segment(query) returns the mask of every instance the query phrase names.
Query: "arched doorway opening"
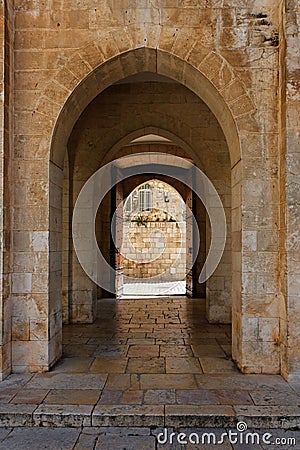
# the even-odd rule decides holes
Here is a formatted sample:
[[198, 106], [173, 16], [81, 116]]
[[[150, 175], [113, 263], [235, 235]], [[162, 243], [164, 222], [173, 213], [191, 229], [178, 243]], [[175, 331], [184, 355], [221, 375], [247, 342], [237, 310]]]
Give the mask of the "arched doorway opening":
[[[246, 262], [259, 260], [259, 255], [250, 249], [243, 253], [242, 224], [245, 220], [245, 233], [249, 235], [246, 223], [252, 224], [250, 215], [248, 223], [241, 211], [250, 208], [249, 199], [246, 194], [251, 187], [252, 180], [242, 185], [242, 162], [240, 148], [241, 141], [246, 152], [249, 141], [248, 125], [259, 127], [253, 114], [253, 103], [244, 91], [237, 99], [227, 100], [227, 86], [236, 81], [234, 73], [224, 60], [220, 66], [220, 74], [226, 66], [233, 77], [229, 82], [211, 79], [207, 72], [202, 73], [202, 63], [198, 64], [187, 62], [172, 54], [157, 49], [139, 48], [119, 55], [107, 61], [89, 74], [73, 92], [61, 111], [53, 137], [51, 147], [50, 177], [60, 178], [66, 146], [72, 152], [78, 128], [78, 118], [83, 119], [88, 113], [86, 106], [95, 107], [97, 95], [101, 92], [110, 96], [110, 89], [119, 89], [120, 93], [128, 84], [128, 78], [140, 73], [154, 74], [165, 77], [185, 88], [208, 108], [214, 123], [218, 124], [218, 131], [211, 133], [210, 119], [202, 124], [208, 123], [208, 134], [214, 138], [214, 146], [208, 145], [195, 128], [192, 117], [186, 124], [187, 111], [182, 108], [179, 120], [172, 119], [173, 107], [158, 111], [153, 101], [156, 96], [151, 97], [151, 107], [147, 106], [147, 110], [144, 102], [136, 102], [132, 109], [118, 110], [110, 103], [111, 118], [115, 123], [112, 134], [108, 133], [105, 119], [101, 118], [101, 123], [104, 127], [101, 138], [89, 140], [81, 157], [82, 178], [72, 185], [76, 187], [72, 194], [74, 201], [82, 184], [91, 172], [91, 159], [95, 157], [92, 171], [96, 170], [107, 158], [111, 158], [111, 150], [129, 135], [141, 129], [150, 127], [163, 129], [176, 135], [192, 148], [205, 166], [207, 158], [213, 160], [214, 172], [218, 178], [220, 174], [224, 175], [224, 157], [228, 162], [229, 173], [225, 178], [230, 181], [229, 186], [219, 179], [221, 185], [225, 186], [225, 202], [228, 206], [232, 229], [230, 249], [225, 256], [224, 264], [215, 275], [219, 277], [218, 290], [210, 289], [211, 307], [207, 309], [212, 313], [210, 320], [224, 321], [224, 317], [216, 319], [223, 311], [232, 316], [233, 330], [233, 357], [243, 371], [252, 373], [268, 371], [267, 361], [277, 362], [272, 370], [278, 371], [279, 351], [274, 338], [270, 341], [257, 333], [252, 334], [252, 322], [256, 328], [266, 323], [269, 330], [277, 327], [278, 319], [269, 318], [265, 309], [256, 304], [257, 320], [253, 320], [253, 314], [250, 303], [251, 297], [247, 282], [251, 277], [252, 270], [258, 271], [258, 264], [254, 268]], [[51, 311], [58, 316], [55, 308], [59, 308], [60, 283], [55, 283], [54, 287], [49, 289], [49, 305], [53, 301], [55, 306]], [[80, 160], [69, 154], [69, 162], [75, 174]], [[98, 149], [100, 144], [104, 146], [108, 156], [101, 157], [99, 153], [91, 151], [94, 147]], [[51, 204], [50, 217], [53, 224], [59, 208]], [[54, 252], [50, 251], [50, 264], [56, 248], [55, 238], [49, 243]], [[226, 302], [228, 286], [231, 286], [231, 306]], [[131, 128], [123, 127], [131, 110]], [[215, 149], [223, 149], [224, 142], [226, 147], [225, 153], [216, 157]], [[232, 283], [228, 283], [224, 277], [230, 267]], [[136, 105], [144, 104], [145, 108], [136, 114]], [[254, 357], [256, 343], [260, 353], [259, 359]], [[121, 123], [115, 115], [117, 110], [122, 116]], [[109, 76], [101, 77], [103, 67]], [[199, 146], [195, 151], [193, 142], [195, 138]], [[150, 121], [146, 120], [148, 110], [152, 115]], [[84, 304], [74, 309], [85, 311]], [[86, 297], [87, 302], [93, 302], [89, 293]], [[59, 332], [53, 339], [59, 343]], [[50, 275], [50, 287], [55, 279]], [[100, 99], [107, 105], [105, 95]], [[267, 271], [267, 262], [264, 262], [264, 271]], [[73, 270], [77, 262], [72, 259]], [[144, 85], [139, 95], [144, 95]], [[242, 301], [247, 303], [247, 309], [243, 306]], [[266, 349], [272, 349], [271, 353]]]
[[[204, 170], [215, 186], [222, 200], [226, 214], [229, 237], [223, 257], [216, 273], [204, 285], [196, 282], [210, 247], [210, 224], [203, 205], [191, 192], [187, 192], [176, 186], [172, 180], [164, 180], [180, 192], [190, 210], [195, 211], [201, 237], [201, 246], [195, 262], [189, 269], [185, 283], [185, 292], [194, 297], [206, 297], [206, 312], [208, 320], [213, 323], [230, 323], [232, 306], [231, 299], [231, 215], [230, 160], [227, 142], [221, 128], [213, 114], [204, 102], [180, 83], [165, 77], [144, 73], [141, 81], [140, 75], [129, 77], [111, 86], [96, 97], [85, 109], [72, 129], [68, 142], [69, 181], [63, 185], [69, 185], [69, 232], [71, 228], [72, 212], [80, 190], [84, 184], [95, 171], [106, 163], [134, 153], [161, 152], [182, 157]], [[74, 250], [71, 245], [68, 258], [64, 258], [64, 271], [69, 263], [69, 291], [64, 293], [69, 302], [63, 305], [68, 309], [62, 313], [66, 323], [92, 323], [97, 315], [97, 298], [111, 297], [110, 293], [94, 285], [84, 272], [78, 261]], [[106, 259], [112, 265], [116, 263], [115, 244], [108, 237], [111, 232], [111, 220], [118, 202], [124, 199], [124, 192], [115, 191], [108, 194], [99, 208], [96, 230], [99, 246]], [[190, 242], [186, 247], [186, 256], [192, 256], [194, 248], [191, 237]], [[143, 178], [142, 172], [140, 181], [143, 185], [149, 182], [149, 176]], [[127, 186], [126, 197], [130, 193]], [[112, 285], [116, 285], [116, 280], [112, 280]], [[68, 197], [65, 191], [63, 198]], [[173, 103], [169, 103], [173, 95]]]
[[134, 188], [124, 200], [118, 206], [116, 212], [122, 222], [120, 227], [116, 223], [116, 232], [122, 235], [116, 237], [116, 241], [121, 240], [120, 257], [117, 261], [119, 265], [116, 270], [121, 280], [116, 277], [116, 298], [122, 298], [132, 296], [158, 296], [185, 295], [187, 288], [186, 274], [193, 268], [187, 266], [187, 249], [186, 204], [180, 194], [169, 184], [159, 179], [151, 179]]

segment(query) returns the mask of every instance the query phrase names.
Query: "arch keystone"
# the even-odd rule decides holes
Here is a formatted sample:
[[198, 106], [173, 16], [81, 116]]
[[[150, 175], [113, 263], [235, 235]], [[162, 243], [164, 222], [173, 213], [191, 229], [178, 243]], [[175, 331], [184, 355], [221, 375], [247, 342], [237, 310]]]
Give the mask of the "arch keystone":
[[130, 24], [127, 28], [132, 40], [133, 48], [147, 47], [148, 48], [157, 48], [159, 40], [162, 27], [159, 25], [148, 25], [146, 24], [143, 26], [135, 24]]

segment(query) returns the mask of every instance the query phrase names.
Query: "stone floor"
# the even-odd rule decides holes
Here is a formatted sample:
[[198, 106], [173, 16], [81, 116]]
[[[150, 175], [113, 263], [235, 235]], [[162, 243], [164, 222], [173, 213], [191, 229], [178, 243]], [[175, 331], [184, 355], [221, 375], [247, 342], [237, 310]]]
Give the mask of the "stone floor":
[[[0, 428], [0, 450], [40, 450], [44, 449], [55, 450], [169, 450], [195, 450], [199, 449], [242, 450], [247, 449], [252, 450], [299, 449], [300, 437], [300, 431], [267, 429], [257, 431], [249, 430], [238, 436], [243, 436], [242, 444], [236, 442], [237, 436], [229, 433], [237, 431], [220, 428], [182, 428], [176, 431], [174, 436], [170, 435], [174, 430], [154, 429], [143, 427], [138, 428], [110, 427], [97, 427], [71, 428], [30, 427], [24, 428], [16, 427], [14, 428]], [[255, 440], [251, 440], [252, 432], [256, 433]], [[199, 440], [199, 445], [195, 444], [197, 435]], [[183, 432], [187, 437], [178, 435]], [[186, 440], [188, 444], [179, 443]]]
[[204, 300], [181, 297], [141, 299], [104, 300], [99, 303], [99, 316], [95, 323], [90, 325], [69, 325], [64, 327], [63, 340], [63, 357], [51, 372], [36, 374], [13, 374], [0, 384], [0, 423], [1, 427], [20, 426], [111, 427], [235, 427], [238, 421], [245, 421], [248, 426], [256, 428], [300, 428], [300, 382], [288, 383], [277, 375], [243, 375], [237, 369], [230, 356], [230, 339], [231, 331], [229, 325], [211, 325], [206, 322]]

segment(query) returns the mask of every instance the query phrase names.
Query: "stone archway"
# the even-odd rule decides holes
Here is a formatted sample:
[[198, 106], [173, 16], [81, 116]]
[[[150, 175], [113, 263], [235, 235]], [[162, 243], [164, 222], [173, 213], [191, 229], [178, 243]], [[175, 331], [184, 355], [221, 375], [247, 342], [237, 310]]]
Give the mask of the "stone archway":
[[[117, 150], [118, 145], [119, 145], [124, 142], [124, 144], [127, 138], [128, 140], [127, 136], [126, 138], [119, 137], [117, 134], [115, 144], [111, 150], [110, 149], [110, 154], [113, 153], [114, 150], [112, 149], [116, 148]], [[154, 50], [145, 49], [140, 49], [136, 51], [140, 53], [138, 54], [141, 54], [145, 52], [147, 53], [148, 51], [149, 50], [151, 54], [153, 51]], [[132, 137], [136, 137], [139, 135], [139, 131], [137, 130], [128, 135]], [[146, 57], [145, 67], [145, 71], [150, 71], [151, 67], [150, 68], [147, 64], [147, 59]], [[142, 132], [144, 133], [148, 132], [151, 128], [150, 127], [146, 128], [148, 127], [144, 128]], [[177, 139], [178, 143], [182, 144], [182, 139], [178, 138]], [[233, 160], [235, 161], [235, 158], [239, 158], [237, 156], [231, 155]], [[210, 87], [214, 92], [215, 90], [215, 89], [211, 84]], [[173, 133], [167, 132], [166, 135], [166, 136], [170, 135], [169, 136]], [[59, 129], [59, 125], [57, 128], [58, 135], [60, 133]], [[237, 162], [236, 167], [236, 173], [238, 168], [239, 167]], [[233, 146], [235, 153], [237, 147], [235, 146]], [[116, 74], [113, 74], [115, 78], [113, 79], [117, 79]], [[237, 287], [236, 289], [238, 295], [239, 288]], [[234, 136], [234, 132], [233, 134], [231, 130], [231, 135]], [[56, 162], [59, 163], [59, 159], [57, 159]], [[181, 77], [179, 76], [178, 78], [180, 79]], [[55, 144], [55, 139], [54, 141], [54, 146]], [[90, 290], [92, 293], [92, 288]], [[174, 80], [174, 76], [173, 74], [173, 78]], [[121, 54], [120, 59], [122, 56]], [[157, 127], [154, 128], [157, 129]], [[57, 138], [58, 137], [54, 138], [57, 139]], [[239, 159], [238, 163], [240, 161]], [[130, 71], [129, 74], [130, 76]], [[158, 72], [153, 72], [156, 73]]]
[[[265, 306], [256, 305], [255, 318], [249, 306], [249, 277], [254, 273], [265, 272], [276, 264], [272, 258], [264, 261], [261, 254], [257, 256], [251, 245], [247, 250], [250, 254], [242, 253], [242, 198], [245, 211], [251, 202], [251, 191], [253, 183], [252, 177], [242, 186], [242, 169], [241, 148], [244, 155], [251, 146], [251, 133], [261, 131], [255, 117], [255, 106], [232, 69], [223, 57], [206, 49], [198, 42], [194, 42], [192, 48], [183, 44], [187, 42], [187, 36], [179, 31], [175, 36], [165, 40], [161, 35], [154, 48], [146, 47], [135, 48], [124, 31], [124, 36], [116, 42], [115, 38], [105, 40], [93, 43], [75, 53], [61, 70], [57, 72], [37, 104], [35, 115], [36, 130], [44, 130], [43, 144], [50, 149], [49, 187], [50, 207], [47, 230], [50, 234], [49, 247], [49, 262], [47, 278], [49, 285], [41, 302], [49, 322], [49, 332], [41, 344], [35, 343], [30, 347], [34, 356], [38, 348], [44, 357], [41, 365], [31, 356], [31, 362], [24, 357], [24, 365], [37, 367], [41, 370], [47, 370], [61, 355], [61, 273], [57, 263], [60, 259], [61, 254], [58, 244], [60, 237], [60, 225], [62, 170], [66, 145], [73, 127], [80, 114], [94, 97], [116, 81], [139, 72], [154, 72], [168, 77], [181, 83], [197, 95], [209, 106], [222, 128], [226, 138], [230, 153], [232, 173], [232, 193], [234, 200], [232, 216], [233, 224], [233, 288], [232, 292], [233, 310], [233, 356], [242, 370], [248, 372], [265, 372], [271, 370], [278, 373], [279, 367], [279, 354], [276, 337], [278, 322], [277, 317], [271, 317], [267, 314]], [[248, 225], [245, 230], [248, 240], [258, 235], [254, 225]], [[267, 181], [266, 189], [272, 202], [272, 190]], [[265, 334], [259, 334], [259, 330], [262, 326], [269, 331]]]

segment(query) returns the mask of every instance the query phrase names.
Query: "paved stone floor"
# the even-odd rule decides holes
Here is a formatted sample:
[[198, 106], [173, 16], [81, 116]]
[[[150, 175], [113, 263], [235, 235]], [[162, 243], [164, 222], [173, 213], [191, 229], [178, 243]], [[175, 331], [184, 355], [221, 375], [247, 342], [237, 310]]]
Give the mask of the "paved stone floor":
[[[64, 327], [63, 340], [63, 358], [49, 373], [31, 374], [13, 374], [0, 384], [0, 426], [17, 426], [102, 427], [186, 427], [235, 427], [238, 421], [244, 420], [250, 427], [288, 429], [300, 427], [300, 382], [288, 383], [277, 375], [243, 375], [237, 369], [230, 356], [230, 339], [231, 331], [229, 325], [211, 325], [206, 322], [204, 300], [181, 297], [144, 299], [104, 300], [99, 303], [99, 316], [95, 323], [90, 325], [69, 325]], [[18, 433], [16, 429], [9, 435], [16, 440]]]

